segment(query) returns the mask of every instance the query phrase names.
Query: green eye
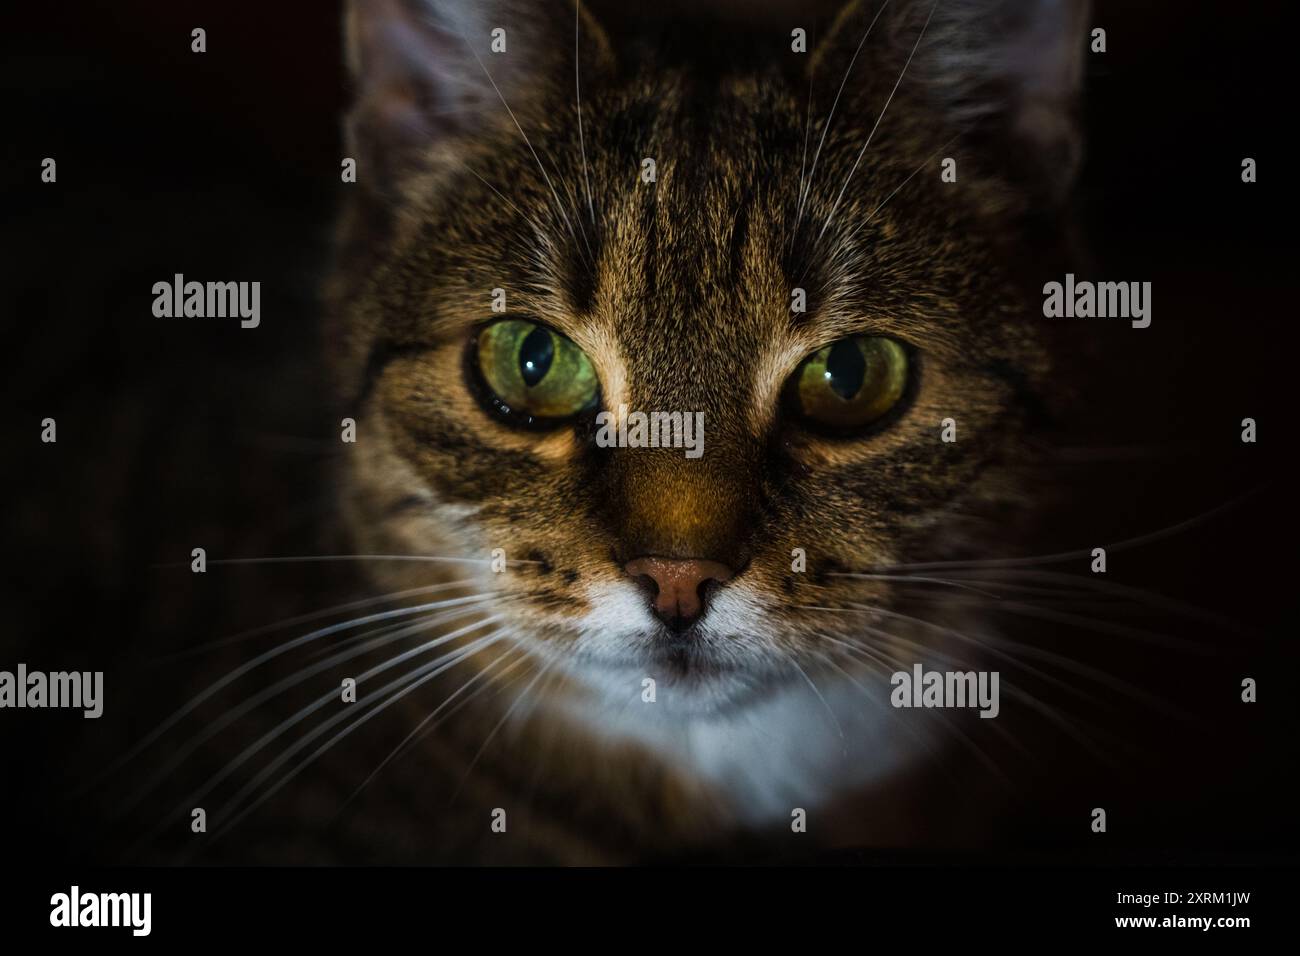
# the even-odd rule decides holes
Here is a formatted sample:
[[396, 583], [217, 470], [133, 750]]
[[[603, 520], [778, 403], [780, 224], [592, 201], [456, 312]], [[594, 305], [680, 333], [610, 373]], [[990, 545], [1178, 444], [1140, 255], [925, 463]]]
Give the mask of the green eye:
[[571, 417], [595, 405], [598, 393], [598, 380], [588, 357], [569, 340], [541, 325], [526, 320], [508, 319], [490, 324], [481, 330], [477, 339], [477, 366], [482, 379], [492, 394], [492, 403], [498, 412], [529, 424], [537, 420], [557, 420]]
[[861, 428], [881, 419], [898, 403], [906, 390], [909, 371], [908, 357], [904, 347], [890, 338], [863, 335], [844, 339], [821, 349], [807, 358], [795, 373], [791, 384], [794, 398], [802, 415], [817, 424], [838, 430]]

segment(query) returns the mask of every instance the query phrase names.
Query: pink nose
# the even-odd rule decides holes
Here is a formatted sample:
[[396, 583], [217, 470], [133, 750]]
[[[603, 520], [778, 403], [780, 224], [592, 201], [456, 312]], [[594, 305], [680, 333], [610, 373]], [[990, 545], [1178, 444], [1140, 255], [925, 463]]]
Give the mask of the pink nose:
[[625, 571], [630, 577], [650, 579], [656, 589], [652, 606], [658, 616], [676, 630], [683, 630], [699, 616], [703, 609], [702, 587], [710, 580], [723, 584], [733, 576], [732, 570], [720, 562], [703, 559], [673, 559], [657, 557], [639, 557], [625, 564]]

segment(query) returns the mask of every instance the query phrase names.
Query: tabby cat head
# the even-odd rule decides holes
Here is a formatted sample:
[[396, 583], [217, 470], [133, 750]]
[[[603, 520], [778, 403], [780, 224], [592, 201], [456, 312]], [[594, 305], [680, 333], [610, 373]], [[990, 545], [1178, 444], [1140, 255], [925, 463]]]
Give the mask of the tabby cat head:
[[[393, 591], [483, 567], [477, 587], [500, 595], [489, 607], [512, 640], [565, 676], [572, 701], [625, 705], [654, 677], [662, 706], [693, 721], [759, 702], [876, 628], [880, 669], [911, 661], [942, 638], [828, 608], [902, 606], [901, 589], [891, 580], [844, 576], [981, 548], [980, 532], [1006, 533], [1000, 509], [1025, 495], [1019, 462], [1048, 366], [1022, 276], [1044, 251], [1039, 225], [1065, 192], [1079, 156], [1071, 109], [1080, 76], [1083, 9], [1068, 0], [853, 2], [824, 25], [796, 10], [759, 29], [728, 22], [643, 24], [622, 33], [568, 2], [355, 0], [347, 18], [357, 98], [348, 129], [358, 170], [332, 295], [337, 369], [360, 435], [347, 463], [346, 513], [361, 547], [375, 553], [453, 556], [481, 564], [379, 564], [375, 576]], [[681, 447], [608, 447], [596, 416], [637, 411], [703, 415], [703, 455], [689, 458]], [[507, 573], [486, 570], [494, 548], [505, 550]]]

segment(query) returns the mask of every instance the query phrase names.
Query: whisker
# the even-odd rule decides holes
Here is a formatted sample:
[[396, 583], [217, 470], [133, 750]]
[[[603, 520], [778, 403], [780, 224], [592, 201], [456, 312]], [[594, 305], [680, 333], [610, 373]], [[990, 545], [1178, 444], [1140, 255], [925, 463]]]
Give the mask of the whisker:
[[[1071, 584], [1082, 591], [1097, 592], [1120, 599], [1175, 613], [1259, 639], [1263, 638], [1256, 630], [1210, 610], [1143, 589], [1077, 574], [1029, 569], [1005, 569], [1003, 573], [1031, 580], [1055, 581], [1064, 584]], [[957, 568], [947, 572], [951, 574], [983, 574], [982, 569], [965, 569]]]
[[[357, 634], [315, 649], [304, 655], [303, 660], [305, 664], [316, 662], [328, 656], [387, 635], [400, 635], [403, 629], [412, 625], [405, 621], [399, 621]], [[456, 608], [450, 613], [437, 614], [421, 620], [435, 623], [446, 623], [463, 616]], [[471, 605], [466, 613], [472, 613], [477, 609]], [[424, 627], [423, 622], [417, 622], [416, 627]], [[366, 650], [372, 649], [368, 646]]]
[[829, 716], [840, 739], [844, 739], [844, 732], [842, 726], [820, 690], [803, 668], [799, 664], [793, 654], [783, 651], [786, 658], [809, 686]]
[[468, 164], [461, 160], [455, 160], [466, 170], [473, 175], [513, 210], [538, 233], [544, 233], [545, 229], [535, 217], [519, 208], [515, 203], [503, 194]]
[[889, 4], [889, 0], [885, 0], [872, 20], [854, 52], [850, 60], [825, 122], [808, 176], [807, 183], [801, 194], [792, 228], [792, 233], [797, 230], [801, 221], [806, 200], [811, 193], [813, 179], [816, 171], [818, 160], [837, 107], [857, 58], [881, 14]]
[[[808, 146], [811, 128], [811, 109], [815, 84], [815, 77], [814, 64], [810, 64], [809, 73], [809, 84], [805, 118], [805, 134], [802, 153], [798, 194], [800, 204], [799, 211], [801, 212], [804, 193]], [[795, 240], [796, 229], [792, 226], [784, 246], [788, 249], [792, 248]], [[795, 225], [798, 221], [798, 216], [796, 216]]]
[[[962, 632], [907, 614], [867, 605], [851, 604], [843, 608], [808, 605], [794, 605], [806, 609], [871, 613], [921, 626], [974, 645], [1036, 677], [1061, 688], [1099, 707], [1103, 707], [1105, 703], [1091, 693], [1012, 656], [995, 643], [970, 636]], [[1033, 656], [1102, 683], [1111, 683], [1160, 709], [1167, 709], [1166, 705], [1134, 686], [1067, 656], [1048, 650], [1003, 639], [1000, 644], [1020, 649], [1028, 656]], [[935, 650], [917, 642], [910, 642], [927, 653], [933, 654]], [[886, 633], [892, 639], [908, 643], [907, 638], [896, 634]]]
[[[1006, 690], [1011, 696], [1020, 698], [1064, 730], [1087, 750], [1106, 762], [1112, 762], [1112, 757], [1103, 751], [1088, 737], [1081, 733], [1053, 708], [1029, 692], [1019, 688], [1012, 682], [1007, 682]], [[911, 638], [891, 632], [882, 631], [868, 626], [868, 631], [912, 648], [922, 655], [941, 661], [947, 661], [963, 668], [971, 666], [970, 664]], [[1029, 673], [1062, 686], [1095, 705], [1099, 703], [1094, 697], [1048, 675], [1037, 669], [1004, 655], [1013, 665]], [[967, 638], [978, 646], [988, 647], [987, 642]], [[1086, 725], [1096, 734], [1096, 725], [1087, 721], [1081, 721]], [[919, 619], [911, 619], [917, 623], [930, 624]], [[1016, 742], [1015, 746], [1023, 752], [1023, 748]], [[954, 636], [966, 637], [954, 631]]]
[[1031, 674], [1068, 690], [1099, 707], [1105, 705], [1099, 698], [1039, 669], [1029, 666], [1000, 648], [1004, 646], [1018, 649], [1025, 654], [1057, 665], [1080, 676], [1089, 677], [1104, 685], [1111, 684], [1156, 709], [1187, 718], [1185, 715], [1134, 685], [1065, 655], [1052, 651], [1003, 638], [997, 643], [979, 639], [920, 618], [894, 611], [857, 605], [860, 609], [923, 626], [975, 644]]
[[[552, 721], [543, 725], [540, 731], [533, 771], [525, 801], [526, 805], [531, 808], [535, 803], [537, 792], [543, 777], [549, 768], [550, 759], [554, 752], [557, 740], [563, 732], [559, 721]], [[562, 683], [565, 677], [562, 670], [556, 669], [549, 676], [539, 695], [549, 694], [553, 686]]]
[[459, 598], [389, 610], [338, 623], [321, 628], [272, 648], [236, 668], [201, 692], [167, 718], [126, 753], [87, 785], [87, 789], [101, 782], [104, 778], [127, 764], [159, 739], [180, 721], [204, 702], [252, 670], [298, 647], [331, 634], [370, 623], [461, 605], [477, 600]]
[[[436, 728], [442, 721], [433, 722], [445, 707], [472, 685], [486, 677], [494, 667], [520, 647], [516, 645], [497, 657], [488, 665], [471, 677], [424, 718], [399, 742], [370, 774], [350, 794], [336, 812], [335, 818], [341, 815], [344, 811], [377, 776], [390, 763]], [[449, 717], [493, 685], [486, 683], [445, 715]], [[530, 658], [525, 649], [502, 675]]]
[[[881, 650], [865, 647], [828, 635], [817, 635], [819, 640], [826, 640], [844, 649], [850, 656], [855, 655], [869, 665], [879, 665], [881, 676], [899, 668], [899, 664]], [[876, 692], [867, 687], [842, 668], [835, 664], [832, 657], [829, 662], [870, 700], [875, 700]], [[930, 747], [930, 743], [914, 723], [900, 721], [900, 726], [905, 727], [934, 757], [935, 753]]]
[[[462, 34], [461, 38], [493, 88], [532, 156], [555, 202], [554, 211], [561, 217], [572, 239], [577, 242], [577, 235], [548, 173], [532, 144], [498, 86], [475, 49]], [[594, 265], [594, 257], [584, 230], [583, 235], [584, 243], [587, 247], [589, 269]]]
[[[262, 704], [283, 692], [346, 661], [441, 623], [447, 623], [466, 614], [477, 613], [477, 607], [469, 607], [447, 614], [430, 615], [413, 623], [399, 623], [394, 632], [379, 636], [363, 635], [371, 639], [361, 646], [339, 652], [309, 667], [300, 669], [259, 692], [235, 707], [226, 711], [200, 733], [172, 752], [169, 758], [125, 805], [122, 812], [127, 812], [133, 808], [205, 743]], [[357, 679], [358, 684], [380, 672], [447, 641], [451, 637], [442, 637], [408, 650], [364, 673]], [[338, 698], [340, 690], [335, 686], [318, 698], [315, 703], [322, 706]], [[468, 629], [481, 626], [481, 621]]]
[[[995, 559], [975, 559], [894, 564], [872, 569], [881, 571], [924, 570], [956, 568], [975, 568], [1016, 567], [1056, 563], [1060, 561], [1092, 557], [1092, 547], [1084, 549], [1045, 555]], [[1108, 553], [1152, 543], [1185, 531], [1243, 503], [1263, 490], [1268, 485], [1261, 485], [1239, 497], [1193, 517], [1163, 529], [1104, 546]]]
[[[371, 560], [380, 561], [450, 563], [490, 565], [492, 559], [421, 555], [365, 554], [349, 554], [347, 555], [324, 555], [282, 556], [251, 558], [210, 559], [205, 563], [210, 566], [330, 562]], [[152, 565], [156, 568], [188, 567], [190, 563], [182, 561]], [[510, 559], [507, 564], [540, 564], [540, 561], [521, 559]]]
[[[332, 701], [338, 700], [338, 691], [333, 689], [327, 694], [321, 696], [254, 742], [197, 789], [188, 794], [172, 812], [159, 821], [153, 829], [134, 844], [127, 856], [132, 856], [145, 845], [152, 842], [184, 814], [186, 810], [202, 800], [244, 763], [291, 727]], [[381, 696], [394, 688], [409, 683], [423, 673], [438, 666], [456, 656], [456, 664], [474, 650], [474, 644], [466, 648], [455, 649], [390, 682], [382, 688], [358, 701], [363, 708], [372, 702], [372, 696]], [[344, 710], [325, 721], [284, 752], [263, 771], [269, 775], [311, 741], [348, 716], [349, 712]], [[487, 624], [493, 623], [495, 619], [490, 618], [445, 637], [443, 642]], [[359, 685], [370, 676], [394, 664], [394, 660], [371, 670], [357, 678]], [[241, 790], [234, 803], [244, 795], [245, 791]], [[408, 652], [400, 656], [404, 658], [411, 656]], [[258, 782], [266, 777], [259, 775]]]
[[[1039, 598], [1059, 598], [1058, 605], [1067, 601], [1092, 607], [1099, 601], [1126, 601], [1175, 613], [1192, 620], [1208, 623], [1256, 639], [1263, 639], [1254, 629], [1214, 612], [1141, 589], [1075, 574], [1027, 569], [1001, 569], [1002, 574], [1033, 580], [1052, 581], [1069, 587], [1064, 589], [1043, 588], [990, 578], [986, 570], [954, 568], [947, 571], [950, 575], [973, 574], [985, 586], [1035, 595]], [[1189, 652], [1210, 653], [1211, 649], [1203, 644], [1116, 623], [1102, 623], [1093, 618], [1052, 618], [1067, 623], [1081, 624], [1095, 631], [1106, 631]], [[986, 607], [993, 612], [1001, 610], [1028, 616], [1048, 617], [1049, 609], [1036, 604], [1009, 602], [1006, 596], [982, 592], [999, 602]], [[841, 576], [894, 581], [904, 588], [908, 586], [911, 575], [836, 574]], [[967, 588], [962, 582], [917, 576], [915, 580]], [[1070, 613], [1057, 608], [1055, 614]]]
[[510, 717], [531, 688], [554, 666], [554, 662], [546, 662], [539, 670], [533, 679], [515, 699], [510, 706], [489, 733], [469, 764], [448, 803], [449, 807], [454, 802], [493, 739]]
[[1117, 446], [1060, 446], [1051, 449], [1051, 454], [1061, 461], [1069, 464], [1117, 461], [1150, 460], [1197, 454], [1204, 448], [1201, 443], [1191, 440], [1160, 443], [1136, 444]]
[[88, 782], [78, 793], [89, 792], [141, 754], [202, 704], [249, 672], [304, 645], [336, 633], [382, 620], [405, 617], [447, 607], [463, 605], [482, 598], [451, 598], [449, 600], [382, 611], [323, 627], [274, 647], [245, 662], [206, 688], [167, 717], [121, 756]]
[[143, 662], [150, 665], [158, 665], [191, 657], [207, 651], [235, 644], [264, 634], [291, 627], [337, 613], [402, 599], [406, 597], [452, 589], [476, 583], [474, 579], [462, 579], [457, 581], [420, 587], [362, 599], [326, 608], [241, 632], [235, 635], [202, 644]]
[[[981, 763], [1010, 790], [1016, 789], [1014, 783], [977, 743], [958, 727], [955, 721], [945, 714], [936, 711], [933, 715], [941, 726], [968, 746]], [[882, 703], [879, 708], [894, 717], [896, 724], [910, 732], [934, 759], [938, 755], [915, 722], [903, 719], [903, 715], [892, 707], [885, 708]], [[861, 684], [837, 666], [838, 670], [860, 689], [868, 700], [879, 704], [877, 692]], [[884, 666], [885, 671], [905, 669], [902, 661], [882, 653], [880, 659]], [[841, 641], [833, 641], [860, 652], [863, 648]], [[998, 727], [992, 727], [994, 731], [1013, 741], [1007, 733]], [[827, 639], [827, 634], [818, 636]]]
[[[451, 654], [421, 667], [368, 696], [365, 704], [371, 703], [370, 697], [380, 697], [394, 687], [409, 684], [343, 728], [272, 786], [222, 826], [212, 837], [214, 841], [228, 833], [240, 822], [291, 781], [339, 741], [419, 687], [477, 653], [501, 640], [501, 633], [499, 629], [463, 648], [459, 656], [447, 663], [441, 663]], [[233, 809], [310, 742], [349, 714], [345, 710], [329, 720], [298, 741], [250, 780], [228, 801], [227, 808]]]
[[[994, 581], [982, 576], [977, 579], [988, 588], [996, 588], [1005, 593], [982, 592], [963, 589], [964, 593], [955, 596], [972, 601], [979, 597], [987, 597], [994, 601], [1006, 600], [1010, 594], [1022, 594], [1034, 599], [1053, 600], [1059, 603], [1073, 602], [1093, 606], [1097, 604], [1117, 604], [1127, 599], [1120, 595], [1093, 592], [1083, 588], [1057, 587]], [[914, 584], [908, 581], [906, 576], [896, 576], [896, 587], [909, 589], [933, 597], [934, 591], [930, 584], [941, 584], [938, 580], [927, 583]], [[952, 582], [951, 586], [958, 587], [957, 582]]]
[[969, 131], [969, 127], [960, 131], [933, 152], [920, 164], [873, 209], [869, 215], [855, 225], [845, 236], [845, 242], [853, 239], [872, 222], [881, 209], [918, 174], [929, 165], [936, 157]]
[[1132, 638], [1155, 645], [1191, 653], [1210, 654], [1214, 650], [1207, 645], [1172, 637], [1162, 634], [1113, 622], [1099, 620], [1093, 617], [1039, 606], [1024, 602], [1002, 600], [996, 606], [996, 610], [1078, 626], [1094, 631]]
[[937, 583], [975, 592], [996, 599], [1000, 599], [999, 595], [979, 589], [967, 584], [947, 579], [928, 577], [904, 575], [887, 575], [851, 572], [828, 572], [826, 577], [844, 577], [856, 579], [894, 581], [904, 582]]
[[595, 227], [594, 204], [589, 181], [583, 129], [581, 99], [580, 74], [580, 62], [581, 58], [579, 38], [580, 34], [581, 0], [575, 0], [575, 40], [574, 44], [575, 86], [575, 94], [581, 159], [584, 183], [589, 209], [591, 224]]
[[919, 33], [916, 41], [885, 104], [855, 160], [817, 238], [819, 240], [824, 236], [841, 202], [850, 182], [891, 103], [924, 36], [939, 1], [935, 0]]

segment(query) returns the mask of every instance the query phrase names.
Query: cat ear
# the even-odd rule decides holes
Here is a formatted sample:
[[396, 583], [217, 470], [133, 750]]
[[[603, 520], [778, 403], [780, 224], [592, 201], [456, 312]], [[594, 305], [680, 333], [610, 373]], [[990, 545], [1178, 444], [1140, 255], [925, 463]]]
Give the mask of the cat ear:
[[384, 193], [393, 191], [408, 175], [430, 167], [441, 148], [513, 125], [510, 110], [521, 123], [551, 96], [572, 98], [575, 27], [579, 26], [584, 68], [598, 69], [610, 58], [608, 41], [600, 29], [573, 0], [349, 0], [346, 15], [348, 63], [355, 87], [355, 101], [346, 123], [349, 148], [358, 161], [358, 180]]
[[867, 35], [852, 72], [870, 73], [870, 99], [862, 103], [874, 117], [898, 77], [929, 104], [941, 126], [982, 149], [981, 164], [994, 174], [1031, 191], [1037, 199], [1063, 199], [1077, 172], [1083, 148], [1078, 111], [1090, 22], [1090, 0], [971, 0], [959, 3], [929, 0], [857, 0], [844, 8], [814, 61], [817, 77], [842, 76], [861, 40]]

